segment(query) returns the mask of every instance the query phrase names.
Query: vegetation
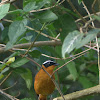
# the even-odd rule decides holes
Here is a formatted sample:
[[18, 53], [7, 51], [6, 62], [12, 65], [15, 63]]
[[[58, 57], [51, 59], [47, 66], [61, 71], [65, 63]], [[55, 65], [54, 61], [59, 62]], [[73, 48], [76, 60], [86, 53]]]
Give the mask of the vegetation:
[[[53, 96], [48, 96], [48, 99], [52, 98], [50, 99], [61, 97], [56, 100], [76, 100], [74, 99], [81, 100], [99, 100], [100, 96], [96, 95], [100, 92], [100, 57], [99, 53], [100, 35], [100, 0], [1, 0], [0, 7], [0, 65], [0, 100], [37, 100], [37, 96], [34, 90], [33, 84], [35, 75], [41, 67], [42, 63], [50, 58], [60, 64], [54, 71], [56, 78], [54, 82], [56, 84], [56, 88], [52, 95]], [[74, 92], [78, 90], [80, 92]]]

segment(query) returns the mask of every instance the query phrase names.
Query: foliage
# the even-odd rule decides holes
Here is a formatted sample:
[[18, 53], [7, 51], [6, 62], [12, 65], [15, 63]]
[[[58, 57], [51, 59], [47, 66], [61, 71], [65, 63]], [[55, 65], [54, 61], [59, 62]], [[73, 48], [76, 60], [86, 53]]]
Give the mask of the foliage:
[[[9, 94], [17, 95], [15, 94], [19, 91], [21, 91], [21, 95], [18, 98], [22, 100], [35, 100], [36, 96], [35, 91], [34, 93], [33, 83], [36, 72], [36, 71], [41, 68], [37, 67], [37, 65], [33, 64], [32, 59], [36, 62], [41, 65], [45, 60], [52, 59], [54, 60], [57, 59], [57, 62], [60, 63], [59, 67], [60, 67], [66, 63], [68, 63], [67, 64], [58, 70], [58, 76], [56, 74], [56, 80], [58, 80], [57, 77], [59, 78], [60, 83], [58, 82], [61, 87], [61, 90], [63, 94], [70, 93], [70, 92], [82, 89], [91, 87], [98, 84], [98, 69], [97, 62], [98, 64], [97, 49], [99, 47], [95, 48], [95, 47], [100, 41], [99, 35], [100, 31], [100, 28], [98, 25], [99, 28], [93, 27], [92, 26], [90, 21], [85, 19], [81, 21], [76, 20], [80, 18], [77, 12], [75, 12], [70, 8], [64, 7], [64, 4], [69, 3], [66, 1], [62, 4], [60, 4], [61, 0], [55, 1], [57, 0], [23, 0], [23, 9], [20, 9], [16, 3], [14, 5], [11, 3], [4, 4], [0, 6], [0, 16], [1, 22], [0, 29], [1, 27], [0, 42], [0, 48], [4, 48], [5, 46], [5, 49], [2, 54], [0, 51], [0, 82], [12, 71], [14, 74], [16, 78], [13, 78], [12, 75], [8, 77], [12, 77], [9, 79], [7, 79], [9, 83], [5, 82], [2, 87], [6, 87], [13, 84], [15, 79], [19, 82], [18, 87], [20, 86], [19, 90], [14, 92], [9, 90]], [[76, 2], [77, 3], [76, 7], [82, 8], [82, 2], [84, 1], [86, 3], [89, 1], [82, 0], [75, 0], [77, 1], [72, 1], [73, 6]], [[56, 42], [61, 41], [62, 45], [61, 44], [57, 45], [49, 45], [48, 41], [52, 41], [52, 40]], [[99, 23], [100, 19], [100, 16], [96, 15], [92, 15], [91, 18]], [[35, 43], [35, 42], [42, 43], [46, 40], [48, 44], [47, 44], [43, 46], [41, 45], [34, 47]], [[59, 96], [60, 96], [58, 91], [53, 92], [53, 98]], [[15, 48], [16, 44], [18, 46], [23, 44], [24, 46]], [[31, 43], [31, 46], [25, 46], [25, 45]], [[74, 85], [73, 87], [74, 82], [78, 84], [78, 86]], [[97, 42], [95, 38], [98, 36], [98, 40]], [[93, 100], [90, 96], [89, 100]], [[78, 12], [83, 14], [84, 16], [83, 12]], [[0, 99], [4, 98], [0, 96]], [[91, 3], [88, 5], [92, 5]], [[86, 20], [85, 24], [84, 20]]]

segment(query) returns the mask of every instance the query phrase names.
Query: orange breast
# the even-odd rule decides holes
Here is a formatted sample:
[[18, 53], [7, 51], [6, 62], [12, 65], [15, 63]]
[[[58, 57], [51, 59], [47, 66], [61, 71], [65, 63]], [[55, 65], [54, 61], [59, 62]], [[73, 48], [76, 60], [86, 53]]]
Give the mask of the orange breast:
[[[50, 94], [54, 91], [55, 86], [51, 79], [47, 74], [46, 71], [45, 73], [43, 69], [41, 69], [36, 75], [35, 77], [34, 88], [37, 94], [40, 94], [46, 96]], [[49, 72], [47, 73], [52, 74], [53, 70], [52, 71], [50, 70], [47, 71]], [[54, 76], [53, 77], [54, 79]]]

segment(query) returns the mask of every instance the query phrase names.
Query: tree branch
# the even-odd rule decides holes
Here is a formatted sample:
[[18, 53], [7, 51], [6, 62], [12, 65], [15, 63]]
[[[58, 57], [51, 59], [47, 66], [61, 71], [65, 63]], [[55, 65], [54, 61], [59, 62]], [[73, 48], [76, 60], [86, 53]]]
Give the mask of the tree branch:
[[[63, 44], [60, 42], [62, 41], [57, 41], [51, 40], [53, 41], [41, 41], [35, 42], [33, 46], [36, 47], [49, 45], [47, 46], [55, 46]], [[18, 44], [13, 46], [13, 48], [27, 48], [32, 44], [30, 43], [25, 43], [23, 44]], [[1, 47], [0, 49], [0, 53], [5, 52], [5, 48], [7, 47]]]
[[[83, 97], [95, 94], [99, 94], [100, 92], [100, 85], [99, 85], [86, 89], [79, 91], [74, 92], [66, 95], [64, 95], [65, 99], [66, 100], [76, 100]], [[63, 98], [61, 97], [57, 97], [57, 98], [52, 99], [54, 100], [63, 100]]]
[[16, 98], [15, 97], [10, 95], [6, 93], [1, 89], [0, 88], [0, 93], [12, 100], [20, 100]]

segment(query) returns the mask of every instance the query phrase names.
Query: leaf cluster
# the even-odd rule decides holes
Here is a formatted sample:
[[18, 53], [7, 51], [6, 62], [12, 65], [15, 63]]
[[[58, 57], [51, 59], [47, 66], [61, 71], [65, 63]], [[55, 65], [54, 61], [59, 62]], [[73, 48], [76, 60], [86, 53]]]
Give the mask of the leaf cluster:
[[[60, 4], [60, 0], [56, 1], [57, 0], [50, 1], [52, 0], [23, 0], [23, 9], [16, 9], [16, 6], [13, 5], [9, 3], [1, 5], [0, 8], [0, 18], [1, 22], [0, 29], [1, 27], [0, 41], [3, 45], [0, 45], [0, 49], [4, 46], [5, 50], [4, 53], [0, 53], [0, 61], [3, 63], [0, 63], [0, 79], [1, 83], [2, 81], [12, 70], [16, 75], [17, 78], [18, 74], [21, 79], [15, 78], [24, 83], [27, 88], [28, 89], [24, 88], [28, 91], [22, 90], [28, 93], [24, 94], [24, 95], [29, 94], [26, 98], [21, 97], [20, 95], [21, 100], [35, 100], [36, 96], [34, 91], [33, 90], [33, 82], [36, 72], [40, 69], [28, 59], [27, 58], [28, 56], [31, 60], [33, 59], [39, 64], [41, 65], [44, 61], [50, 59], [57, 60], [57, 61], [60, 65], [57, 67], [61, 67], [62, 64], [63, 66], [66, 62], [70, 62], [58, 70], [58, 74], [59, 75], [55, 74], [57, 80], [58, 77], [60, 82], [59, 84], [61, 87], [61, 91], [65, 94], [70, 92], [71, 91], [79, 90], [82, 88], [88, 88], [93, 86], [97, 84], [98, 83], [98, 79], [97, 54], [97, 48], [93, 48], [97, 45], [96, 43], [96, 39], [95, 38], [99, 35], [100, 31], [100, 28], [90, 28], [86, 28], [86, 32], [81, 32], [77, 26], [79, 25], [83, 27], [85, 25], [82, 23], [77, 23], [74, 21], [78, 18], [80, 18], [77, 13], [74, 12], [70, 9], [66, 8], [62, 5], [58, 5]], [[44, 46], [34, 47], [34, 44], [37, 40], [38, 42], [49, 41], [53, 41], [61, 41], [61, 43], [63, 43], [58, 46], [52, 46], [46, 45]], [[26, 44], [27, 43], [31, 43], [31, 47], [30, 45], [29, 48], [14, 48], [15, 44], [16, 45]], [[100, 16], [94, 15], [91, 17], [98, 22], [100, 21]], [[58, 92], [56, 90], [53, 95], [53, 97], [59, 96]], [[7, 62], [14, 57], [16, 61]], [[80, 6], [83, 0], [78, 0], [77, 1], [79, 4]], [[98, 38], [98, 45], [100, 41], [100, 40], [99, 36]], [[9, 81], [13, 82], [13, 78], [9, 80]], [[46, 35], [46, 36], [42, 34], [41, 33], [47, 34]], [[54, 4], [54, 7], [52, 7], [52, 4]], [[77, 57], [77, 59], [74, 58]], [[82, 56], [80, 55], [83, 54]], [[73, 89], [71, 88], [74, 87]]]

